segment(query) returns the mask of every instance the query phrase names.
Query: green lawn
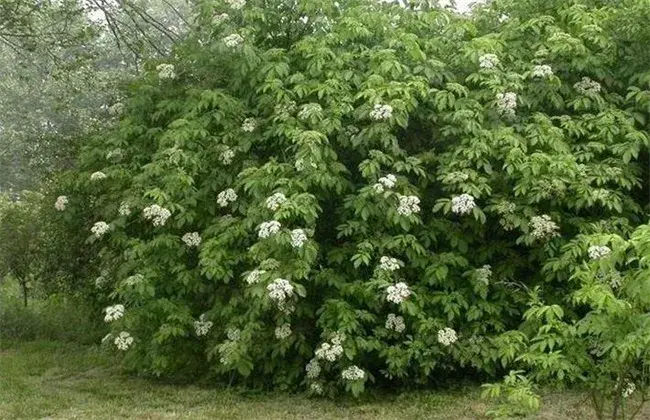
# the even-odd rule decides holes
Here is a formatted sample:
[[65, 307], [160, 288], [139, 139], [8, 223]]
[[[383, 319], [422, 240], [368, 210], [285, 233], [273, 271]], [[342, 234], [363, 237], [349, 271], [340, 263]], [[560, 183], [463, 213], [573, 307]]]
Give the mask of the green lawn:
[[[245, 419], [448, 419], [458, 420], [482, 419], [487, 404], [479, 399], [479, 390], [474, 388], [445, 392], [411, 392], [406, 395], [392, 395], [357, 401], [349, 399], [334, 401], [311, 399], [297, 395], [278, 394], [250, 395], [230, 390], [168, 385], [131, 377], [120, 372], [108, 357], [95, 348], [51, 342], [27, 342], [23, 343], [6, 343], [0, 350], [0, 419], [114, 419], [118, 418], [141, 419]], [[546, 395], [541, 413], [534, 418], [552, 420], [591, 419], [589, 407], [584, 395], [569, 393], [558, 395]]]

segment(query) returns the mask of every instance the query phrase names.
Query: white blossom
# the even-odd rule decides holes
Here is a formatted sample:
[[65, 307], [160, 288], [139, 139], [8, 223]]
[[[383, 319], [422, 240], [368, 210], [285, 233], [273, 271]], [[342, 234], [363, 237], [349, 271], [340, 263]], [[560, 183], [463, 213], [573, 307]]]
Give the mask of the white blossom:
[[132, 345], [134, 340], [133, 339], [129, 333], [125, 331], [122, 331], [119, 335], [114, 341], [114, 343], [119, 350], [126, 351]]
[[255, 119], [253, 118], [246, 118], [242, 124], [241, 129], [245, 132], [253, 132], [256, 128], [257, 124]]
[[409, 216], [415, 213], [419, 213], [420, 211], [419, 202], [420, 204], [420, 199], [416, 196], [408, 196], [398, 195], [399, 205], [397, 209], [397, 213], [404, 216]]
[[475, 270], [476, 279], [480, 282], [481, 282], [487, 285], [492, 274], [491, 266], [489, 265], [484, 265], [484, 266]]
[[382, 186], [388, 189], [389, 189], [393, 188], [396, 184], [397, 180], [395, 175], [391, 174], [389, 174], [384, 177], [380, 177], [377, 182]]
[[191, 232], [183, 235], [182, 240], [188, 247], [197, 247], [201, 244], [202, 240], [199, 233], [197, 232]]
[[359, 380], [361, 380], [365, 378], [365, 372], [357, 366], [355, 365], [354, 365], [344, 370], [343, 370], [341, 375], [344, 380], [354, 381]]
[[611, 249], [609, 247], [605, 246], [590, 246], [588, 249], [588, 254], [590, 259], [593, 260], [597, 260], [606, 256], [610, 254], [611, 253]]
[[280, 222], [276, 221], [270, 221], [268, 222], [264, 222], [259, 226], [258, 237], [264, 239], [276, 234], [280, 231], [281, 227]]
[[235, 10], [239, 10], [243, 8], [246, 4], [246, 0], [225, 0], [225, 1], [231, 8]]
[[118, 148], [117, 148], [107, 152], [106, 157], [107, 160], [113, 160], [118, 161], [122, 158], [124, 153], [122, 149]]
[[312, 383], [310, 386], [310, 388], [313, 393], [317, 395], [321, 395], [323, 392], [323, 388], [321, 384], [317, 383]]
[[122, 201], [118, 210], [119, 215], [124, 216], [129, 216], [132, 212], [128, 203], [124, 201], [123, 203]]
[[301, 248], [308, 239], [306, 234], [304, 230], [302, 229], [295, 229], [291, 231], [291, 243], [292, 247], [297, 248]]
[[57, 211], [64, 211], [68, 203], [68, 199], [67, 196], [58, 196], [54, 206]]
[[220, 160], [222, 164], [227, 165], [231, 164], [235, 156], [235, 152], [231, 149], [230, 148], [226, 148], [221, 154], [220, 156]]
[[380, 259], [380, 265], [379, 267], [381, 270], [390, 271], [390, 272], [398, 270], [401, 266], [401, 264], [399, 260], [395, 258], [386, 256], [382, 256]]
[[107, 176], [104, 172], [98, 171], [93, 173], [92, 173], [90, 177], [91, 181], [96, 181], [101, 180], [107, 178]]
[[393, 303], [397, 304], [401, 303], [409, 297], [412, 293], [407, 284], [403, 282], [399, 282], [394, 285], [389, 286], [386, 290], [387, 292], [386, 300]]
[[402, 316], [397, 316], [392, 313], [387, 316], [385, 327], [390, 330], [393, 330], [400, 333], [404, 331], [406, 327], [404, 320]]
[[280, 340], [283, 340], [287, 338], [292, 334], [291, 325], [287, 323], [286, 323], [281, 326], [275, 328], [275, 337]]
[[627, 382], [627, 383], [622, 393], [622, 395], [624, 398], [628, 398], [629, 397], [636, 391], [636, 387], [634, 383], [632, 382]]
[[217, 202], [221, 207], [225, 207], [229, 205], [229, 203], [234, 202], [238, 199], [238, 195], [236, 193], [234, 189], [230, 188], [227, 189], [219, 193], [217, 197]]
[[451, 328], [447, 327], [438, 331], [438, 342], [445, 346], [449, 346], [457, 341], [457, 335], [456, 331]]
[[228, 340], [235, 342], [240, 340], [241, 336], [241, 330], [237, 328], [232, 328], [232, 327], [227, 330], [227, 336]]
[[124, 281], [125, 285], [130, 286], [135, 286], [143, 282], [145, 277], [141, 274], [135, 274], [131, 276], [130, 276]]
[[473, 209], [476, 205], [475, 204], [474, 197], [468, 194], [461, 194], [460, 196], [456, 196], [452, 198], [451, 203], [451, 210], [454, 214], [463, 215], [469, 214]]
[[269, 298], [279, 303], [283, 303], [286, 299], [292, 296], [294, 288], [288, 280], [280, 278], [277, 278], [270, 284], [267, 287]]
[[601, 86], [598, 82], [594, 81], [588, 77], [583, 77], [580, 82], [575, 83], [573, 87], [581, 94], [587, 96], [591, 96], [597, 94], [601, 91]]
[[261, 280], [261, 276], [267, 272], [264, 270], [259, 270], [255, 269], [248, 274], [245, 279], [246, 283], [250, 285], [256, 284], [260, 282]]
[[380, 194], [384, 192], [384, 187], [382, 184], [378, 183], [377, 183], [373, 185], [373, 189], [375, 193]]
[[220, 14], [216, 14], [213, 16], [212, 23], [216, 25], [219, 25], [228, 20], [229, 16], [227, 13], [222, 13]]
[[508, 92], [504, 93], [498, 93], [496, 97], [496, 105], [499, 112], [504, 116], [509, 117], [513, 117], [515, 114], [517, 106], [517, 94], [513, 92]]
[[176, 77], [175, 68], [173, 64], [161, 64], [156, 67], [156, 69], [158, 72], [158, 76], [160, 80], [169, 79], [175, 79]]
[[238, 46], [244, 42], [244, 38], [240, 35], [236, 33], [224, 37], [223, 39], [222, 39], [225, 45], [230, 48], [233, 48]]
[[369, 115], [371, 119], [376, 120], [386, 120], [392, 117], [393, 109], [391, 105], [383, 104], [376, 104], [372, 110]]
[[143, 209], [143, 214], [146, 219], [153, 221], [153, 225], [157, 227], [164, 226], [167, 220], [171, 216], [171, 212], [167, 209], [155, 204]]
[[286, 196], [282, 193], [274, 193], [274, 194], [266, 199], [266, 207], [271, 210], [273, 211], [277, 211], [283, 203], [285, 203], [287, 200]]
[[107, 322], [111, 322], [120, 319], [124, 315], [125, 309], [124, 305], [120, 304], [115, 305], [106, 307], [104, 310], [105, 314], [104, 321]]
[[498, 64], [499, 66], [500, 61], [496, 55], [494, 54], [485, 54], [479, 57], [479, 67], [485, 69], [494, 69]]
[[554, 73], [552, 69], [549, 65], [535, 65], [531, 73], [532, 77], [543, 78], [547, 78], [553, 75]]
[[109, 107], [108, 111], [110, 115], [118, 116], [122, 114], [124, 109], [124, 104], [120, 102], [116, 102], [116, 103]]
[[102, 237], [103, 235], [109, 231], [110, 227], [106, 222], [100, 221], [95, 223], [91, 229], [91, 232], [98, 238]]
[[213, 325], [213, 323], [214, 322], [205, 320], [205, 314], [202, 314], [197, 321], [194, 321], [194, 325], [195, 333], [198, 336], [204, 336], [208, 334]]
[[332, 343], [332, 344], [326, 342], [321, 344], [319, 348], [315, 351], [315, 355], [317, 359], [322, 359], [331, 362], [333, 362], [343, 355], [343, 348], [341, 344], [336, 344]]
[[319, 377], [322, 369], [316, 358], [310, 360], [310, 362], [306, 365], [305, 369], [307, 373], [307, 378], [311, 379], [315, 379]]
[[556, 223], [552, 221], [548, 215], [538, 216], [532, 217], [529, 223], [530, 228], [532, 229], [531, 234], [534, 238], [538, 240], [547, 239], [559, 235], [558, 231], [559, 229]]

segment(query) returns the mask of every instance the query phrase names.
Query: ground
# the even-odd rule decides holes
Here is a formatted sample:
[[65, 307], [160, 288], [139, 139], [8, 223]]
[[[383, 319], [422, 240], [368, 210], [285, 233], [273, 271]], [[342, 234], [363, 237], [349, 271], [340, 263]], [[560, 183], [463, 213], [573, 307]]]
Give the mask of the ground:
[[[37, 342], [4, 342], [0, 348], [0, 419], [198, 419], [290, 420], [295, 419], [356, 419], [437, 419], [468, 420], [483, 419], [487, 404], [479, 398], [480, 390], [472, 387], [449, 391], [410, 392], [406, 394], [374, 397], [360, 401], [349, 400], [335, 401], [312, 399], [300, 395], [278, 394], [253, 395], [239, 391], [163, 384], [126, 375], [115, 365], [114, 360], [95, 347], [41, 341]], [[584, 394], [574, 392], [545, 395], [541, 412], [533, 418], [549, 420], [592, 419], [589, 403]]]

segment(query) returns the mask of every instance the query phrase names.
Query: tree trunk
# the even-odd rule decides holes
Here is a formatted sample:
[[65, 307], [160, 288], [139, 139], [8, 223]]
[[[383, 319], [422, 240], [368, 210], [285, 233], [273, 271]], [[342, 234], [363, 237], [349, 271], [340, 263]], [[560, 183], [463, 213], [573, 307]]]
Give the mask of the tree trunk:
[[20, 281], [20, 283], [22, 287], [23, 295], [23, 299], [24, 307], [27, 307], [28, 305], [28, 299], [27, 282], [25, 281]]

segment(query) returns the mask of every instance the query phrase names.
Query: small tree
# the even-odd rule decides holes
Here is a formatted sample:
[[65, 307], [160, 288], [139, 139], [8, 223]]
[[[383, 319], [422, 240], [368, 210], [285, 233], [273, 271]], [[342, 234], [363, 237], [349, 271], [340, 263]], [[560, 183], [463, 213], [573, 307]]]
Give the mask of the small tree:
[[23, 295], [24, 305], [27, 306], [30, 281], [33, 277], [33, 270], [37, 260], [38, 243], [40, 239], [39, 214], [41, 195], [33, 192], [22, 192], [17, 199], [4, 194], [0, 199], [0, 272], [3, 276], [11, 275], [19, 282]]

